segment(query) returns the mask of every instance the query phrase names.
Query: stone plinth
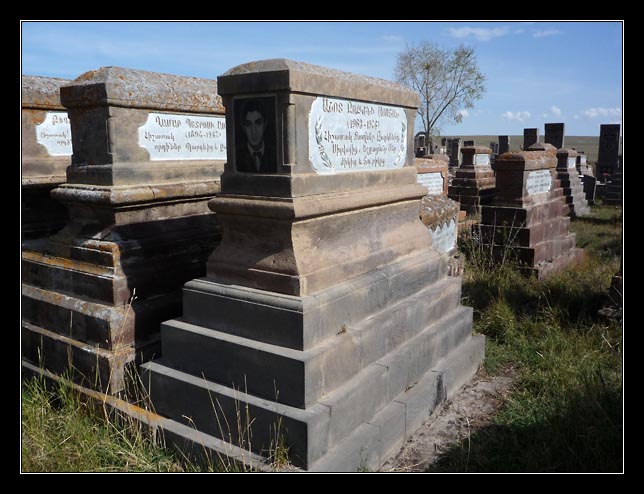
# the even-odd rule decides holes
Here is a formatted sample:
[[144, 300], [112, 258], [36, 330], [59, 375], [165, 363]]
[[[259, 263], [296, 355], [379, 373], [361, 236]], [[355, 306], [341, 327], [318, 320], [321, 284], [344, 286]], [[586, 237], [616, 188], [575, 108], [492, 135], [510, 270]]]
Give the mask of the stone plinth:
[[562, 189], [556, 176], [557, 156], [555, 147], [547, 144], [538, 144], [544, 151], [524, 151], [516, 153], [507, 153], [497, 158], [494, 167], [496, 172], [497, 188], [493, 203], [482, 207], [480, 230], [484, 247], [490, 250], [497, 259], [506, 259], [514, 255], [525, 272], [543, 278], [567, 266], [583, 256], [583, 251], [575, 247], [575, 234], [569, 232], [570, 218], [566, 216], [567, 208]]
[[428, 229], [432, 238], [434, 248], [440, 252], [452, 254], [457, 250], [457, 241], [459, 204], [447, 197], [448, 181], [448, 161], [437, 159], [415, 159], [415, 165], [418, 173], [417, 182], [428, 188], [428, 194], [421, 199], [420, 216], [422, 222]]
[[466, 211], [468, 215], [474, 215], [478, 213], [481, 205], [491, 203], [495, 188], [495, 178], [490, 159], [491, 149], [484, 147], [468, 147], [462, 149], [463, 159], [460, 168], [456, 172], [448, 191], [448, 197], [460, 203], [460, 209]]
[[59, 87], [71, 81], [63, 79], [33, 76], [22, 76], [21, 125], [21, 141], [22, 196], [21, 205], [22, 221], [21, 228], [23, 240], [46, 236], [59, 230], [64, 226], [67, 216], [65, 208], [59, 203], [51, 199], [50, 191], [66, 181], [66, 169], [70, 164], [72, 151], [70, 127], [66, 109], [60, 104]]
[[[563, 190], [566, 203], [569, 211], [568, 215], [575, 217], [587, 215], [590, 211], [585, 195], [583, 186], [576, 167], [578, 153], [572, 149], [565, 148], [557, 150], [557, 177]], [[529, 149], [533, 150], [538, 150], [540, 144], [536, 144]]]
[[[419, 203], [428, 190], [418, 184], [413, 159], [413, 128], [419, 96], [398, 84], [278, 58], [236, 66], [218, 79], [228, 126], [228, 159], [222, 179], [222, 191], [209, 203], [223, 225], [223, 241], [209, 258], [207, 275], [184, 285], [183, 318], [165, 322], [162, 327], [162, 358], [143, 365], [144, 377], [155, 410], [172, 421], [196, 428], [196, 435], [176, 437], [171, 442], [181, 449], [189, 443], [219, 443], [224, 454], [237, 444], [267, 457], [277, 426], [283, 435], [292, 462], [305, 469], [329, 471], [377, 468], [447, 396], [472, 375], [483, 357], [483, 339], [471, 336], [472, 311], [460, 305], [461, 279], [447, 276], [447, 258], [432, 248], [432, 239], [419, 218]], [[265, 148], [254, 170], [245, 166], [245, 150]], [[239, 433], [252, 428], [252, 442], [239, 437]]]
[[214, 215], [208, 208], [208, 201], [217, 193], [225, 155], [225, 120], [215, 81], [109, 67], [86, 73], [60, 89], [61, 101], [68, 111], [72, 133], [73, 155], [66, 182], [52, 191], [53, 198], [66, 206], [70, 217], [65, 227], [53, 236], [23, 243], [22, 284], [23, 357], [56, 373], [64, 373], [72, 364], [75, 379], [86, 385], [116, 393], [124, 387], [124, 371], [131, 361], [159, 351], [159, 323], [181, 313], [181, 286], [187, 281], [205, 274], [205, 262], [220, 238]]

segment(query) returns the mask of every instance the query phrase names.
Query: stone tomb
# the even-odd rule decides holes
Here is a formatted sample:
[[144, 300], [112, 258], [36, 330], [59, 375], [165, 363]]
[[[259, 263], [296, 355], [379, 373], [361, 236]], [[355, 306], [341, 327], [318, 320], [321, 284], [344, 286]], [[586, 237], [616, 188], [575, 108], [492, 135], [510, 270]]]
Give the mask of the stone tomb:
[[553, 146], [557, 149], [560, 149], [564, 147], [564, 123], [546, 123], [544, 127], [545, 129], [544, 142]]
[[110, 67], [83, 74], [70, 84], [60, 87], [61, 100], [71, 120], [73, 152], [66, 183], [53, 190], [52, 196], [67, 207], [70, 221], [56, 235], [23, 243], [22, 282], [22, 334], [23, 358], [59, 374], [74, 366], [74, 378], [83, 384], [115, 393], [124, 388], [124, 371], [135, 358], [143, 358], [159, 351], [159, 326], [162, 321], [181, 314], [181, 286], [187, 281], [205, 274], [205, 262], [221, 236], [213, 214], [206, 203], [217, 193], [226, 153], [225, 120], [215, 81]]
[[457, 250], [457, 239], [459, 204], [447, 197], [448, 181], [448, 162], [438, 159], [420, 159], [416, 158], [415, 163], [417, 171], [417, 182], [428, 188], [428, 194], [421, 199], [420, 216], [421, 220], [428, 229], [432, 238], [433, 247], [440, 252], [452, 254]]
[[[577, 217], [587, 215], [590, 211], [584, 192], [583, 186], [576, 168], [578, 152], [573, 149], [564, 148], [557, 150], [556, 154], [557, 158], [557, 177], [563, 190], [566, 204], [569, 210], [568, 214], [573, 217]], [[538, 143], [529, 148], [531, 150], [545, 150], [544, 144]]]
[[[244, 454], [246, 461], [264, 461], [279, 427], [294, 465], [310, 470], [345, 471], [379, 467], [445, 399], [475, 372], [484, 355], [484, 338], [471, 335], [472, 310], [460, 305], [461, 279], [447, 276], [447, 258], [433, 249], [430, 235], [419, 219], [419, 202], [428, 190], [418, 184], [413, 158], [413, 132], [418, 95], [395, 83], [283, 59], [252, 62], [232, 69], [218, 79], [228, 125], [228, 156], [220, 194], [209, 203], [223, 226], [223, 241], [209, 259], [207, 276], [185, 284], [183, 317], [162, 324], [163, 358], [143, 364], [144, 379], [156, 412], [170, 419], [168, 423], [189, 427], [190, 434], [166, 434], [166, 441], [183, 450], [203, 451], [203, 446], [227, 455]], [[242, 153], [253, 135], [240, 129], [238, 119], [256, 120], [257, 113], [267, 117], [262, 133], [275, 171], [270, 173], [240, 172]]]
[[538, 128], [524, 128], [523, 143], [523, 150], [528, 150], [531, 146], [539, 141], [539, 137]]
[[596, 175], [601, 181], [605, 181], [610, 178], [613, 173], [619, 168], [618, 156], [619, 152], [620, 124], [602, 124], [600, 127], [600, 134], [598, 156], [596, 167]]
[[63, 79], [33, 76], [22, 76], [22, 112], [21, 133], [22, 147], [21, 158], [22, 198], [21, 202], [22, 224], [22, 238], [26, 239], [46, 236], [59, 230], [65, 225], [67, 214], [63, 205], [51, 199], [50, 191], [66, 181], [66, 168], [70, 165], [72, 152], [71, 133], [67, 112], [60, 102], [59, 87], [71, 81]]
[[577, 159], [576, 163], [576, 167], [579, 174], [581, 176], [587, 175], [594, 176], [592, 168], [587, 161], [587, 157], [582, 151], [578, 151]]
[[456, 172], [455, 177], [448, 189], [448, 197], [460, 203], [460, 208], [470, 215], [477, 214], [481, 205], [489, 203], [492, 199], [496, 183], [490, 161], [491, 149], [484, 147], [466, 147], [462, 149], [463, 158], [461, 167]]
[[505, 154], [496, 159], [495, 165], [497, 189], [493, 204], [482, 206], [480, 231], [484, 246], [496, 259], [507, 258], [509, 252], [514, 253], [522, 269], [528, 274], [533, 274], [542, 279], [580, 259], [583, 255], [583, 250], [575, 247], [575, 234], [569, 232], [570, 218], [565, 216], [568, 209], [564, 200], [563, 191], [556, 177], [557, 156], [555, 147], [547, 144], [536, 144], [542, 147], [543, 151], [525, 151]]

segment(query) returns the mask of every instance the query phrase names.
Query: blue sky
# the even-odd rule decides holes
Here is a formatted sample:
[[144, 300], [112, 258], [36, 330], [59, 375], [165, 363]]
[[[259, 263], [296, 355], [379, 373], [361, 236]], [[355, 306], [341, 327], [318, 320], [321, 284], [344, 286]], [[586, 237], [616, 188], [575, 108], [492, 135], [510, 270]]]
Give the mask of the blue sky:
[[487, 91], [472, 109], [468, 109], [461, 124], [444, 127], [444, 135], [522, 134], [524, 127], [538, 127], [542, 135], [545, 122], [566, 122], [566, 135], [598, 135], [600, 123], [622, 123], [623, 73], [623, 26], [620, 22], [163, 22], [22, 22], [22, 73], [72, 79], [89, 70], [111, 65], [214, 79], [233, 66], [250, 61], [269, 58], [287, 58], [392, 80], [396, 56], [407, 44], [426, 40], [449, 48], [463, 43], [474, 47], [480, 70], [487, 76]]

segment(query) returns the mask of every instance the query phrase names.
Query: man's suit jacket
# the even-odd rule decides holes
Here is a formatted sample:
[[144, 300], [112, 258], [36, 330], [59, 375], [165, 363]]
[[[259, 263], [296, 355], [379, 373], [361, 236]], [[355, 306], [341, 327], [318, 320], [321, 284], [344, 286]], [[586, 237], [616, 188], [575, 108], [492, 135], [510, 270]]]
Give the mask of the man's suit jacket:
[[259, 170], [257, 170], [254, 160], [247, 145], [244, 145], [240, 153], [237, 153], [236, 160], [236, 171], [258, 173], [274, 173], [277, 171], [276, 154], [274, 148], [265, 142], [264, 147], [264, 152], [261, 157]]

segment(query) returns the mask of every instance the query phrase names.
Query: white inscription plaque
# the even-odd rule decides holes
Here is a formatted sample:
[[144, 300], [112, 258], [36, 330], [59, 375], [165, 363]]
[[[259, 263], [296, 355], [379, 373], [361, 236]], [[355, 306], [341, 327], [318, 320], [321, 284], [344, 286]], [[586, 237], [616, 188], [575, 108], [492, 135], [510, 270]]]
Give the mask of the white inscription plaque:
[[332, 174], [349, 172], [400, 168], [404, 166], [407, 153], [407, 116], [402, 108], [342, 99], [319, 97], [313, 102], [309, 116], [309, 158], [313, 168], [317, 174]]
[[209, 159], [226, 160], [226, 131], [225, 118], [217, 116], [200, 116], [176, 114], [149, 113], [146, 123], [138, 128], [138, 144], [149, 152], [150, 160], [154, 161], [177, 160], [202, 160]]
[[567, 168], [576, 168], [576, 158], [574, 157], [569, 157], [567, 160]]
[[64, 112], [47, 112], [45, 119], [41, 124], [36, 125], [36, 134], [37, 142], [45, 147], [50, 156], [72, 156], [72, 147], [71, 130], [68, 115]]
[[456, 220], [450, 220], [450, 221], [433, 229], [429, 229], [432, 239], [434, 248], [440, 252], [447, 252], [451, 250], [456, 246], [457, 238]]
[[475, 158], [474, 161], [475, 165], [489, 165], [490, 163], [490, 155], [488, 154], [475, 154]]
[[443, 194], [444, 188], [443, 189], [444, 180], [442, 174], [439, 172], [432, 172], [428, 173], [417, 173], [417, 183], [424, 186], [428, 188], [428, 195], [434, 195]]
[[527, 178], [526, 183], [526, 188], [528, 195], [532, 195], [550, 191], [552, 184], [552, 178], [551, 174], [549, 170], [539, 170], [530, 172]]

